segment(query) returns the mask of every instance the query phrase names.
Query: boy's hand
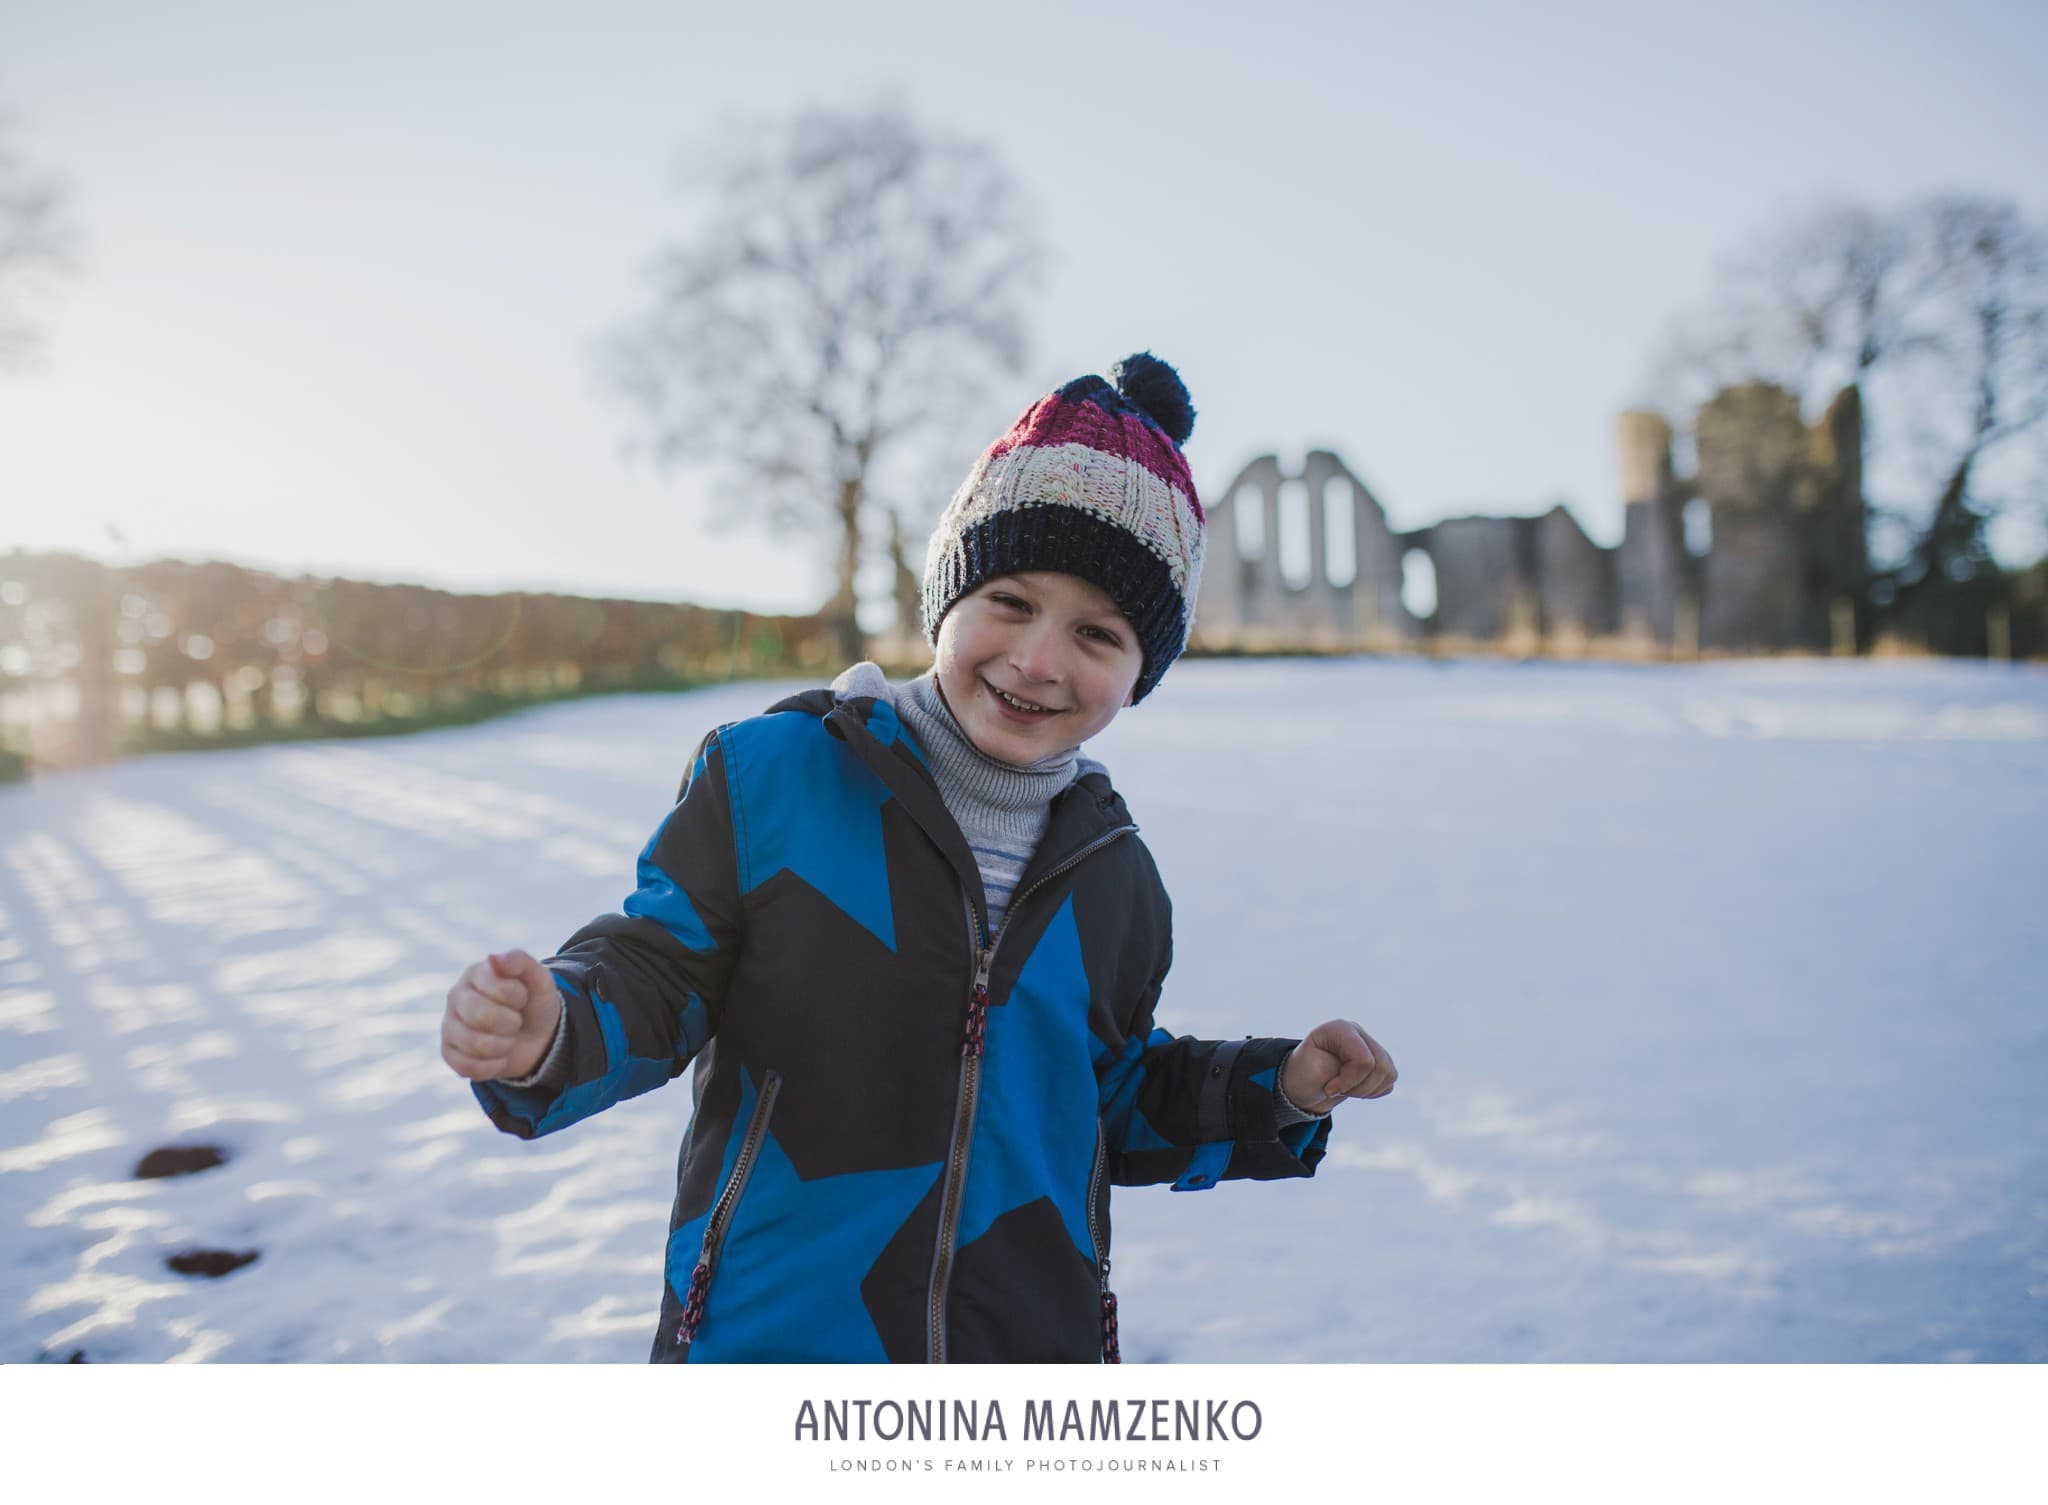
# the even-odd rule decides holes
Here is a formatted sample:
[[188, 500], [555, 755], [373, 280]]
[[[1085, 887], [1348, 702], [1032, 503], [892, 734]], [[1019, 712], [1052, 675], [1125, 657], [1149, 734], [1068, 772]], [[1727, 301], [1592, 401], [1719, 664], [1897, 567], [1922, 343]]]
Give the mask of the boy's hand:
[[1347, 1097], [1378, 1098], [1390, 1092], [1398, 1076], [1389, 1054], [1354, 1021], [1334, 1020], [1315, 1027], [1288, 1056], [1281, 1085], [1287, 1097], [1300, 1111], [1317, 1115], [1326, 1114]]
[[474, 1081], [525, 1077], [538, 1067], [552, 1042], [562, 1006], [560, 993], [549, 971], [524, 950], [513, 950], [472, 964], [449, 991], [441, 1027], [441, 1053], [445, 1062], [460, 1076]]

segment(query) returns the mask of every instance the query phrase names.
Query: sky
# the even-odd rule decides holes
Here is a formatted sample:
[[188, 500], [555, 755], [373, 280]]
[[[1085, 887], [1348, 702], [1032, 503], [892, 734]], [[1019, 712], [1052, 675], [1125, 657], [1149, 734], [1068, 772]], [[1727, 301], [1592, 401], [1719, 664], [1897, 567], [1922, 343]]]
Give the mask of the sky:
[[1397, 529], [1476, 511], [1537, 512], [1563, 499], [1599, 543], [1621, 536], [1613, 419], [1643, 399], [1659, 334], [1708, 292], [1715, 264], [1774, 218], [1828, 195], [1891, 203], [1933, 189], [1991, 192], [2048, 215], [2048, 109], [2038, 83], [2048, 10], [2021, 4], [1369, 5], [1038, 4], [1027, 12], [931, 4], [693, 6], [680, 4], [317, 5], [0, 0], [0, 100], [26, 157], [65, 182], [81, 249], [77, 274], [36, 301], [46, 350], [33, 369], [0, 373], [0, 546], [70, 547], [124, 562], [167, 555], [475, 589], [544, 588], [808, 611], [826, 592], [824, 543], [709, 529], [702, 472], [658, 472], [632, 451], [632, 415], [597, 374], [598, 343], [639, 307], [653, 255], [692, 226], [674, 185], [689, 148], [730, 115], [895, 97], [928, 124], [992, 141], [1027, 188], [1055, 262], [1034, 306], [1034, 354], [985, 437], [1045, 389], [1145, 347], [1178, 364], [1201, 415], [1187, 458], [1211, 496], [1254, 455], [1332, 447], [1367, 481]]

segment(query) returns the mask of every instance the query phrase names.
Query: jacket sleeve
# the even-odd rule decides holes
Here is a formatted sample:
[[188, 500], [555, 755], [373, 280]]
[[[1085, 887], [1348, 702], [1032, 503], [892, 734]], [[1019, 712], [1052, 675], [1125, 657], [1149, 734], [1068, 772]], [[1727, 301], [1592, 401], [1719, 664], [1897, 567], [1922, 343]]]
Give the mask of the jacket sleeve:
[[480, 1104], [498, 1128], [524, 1139], [550, 1133], [665, 1083], [682, 1072], [717, 1031], [726, 983], [738, 950], [740, 913], [731, 813], [718, 730], [701, 743], [678, 800], [638, 857], [636, 886], [619, 914], [603, 916], [578, 930], [546, 964], [563, 996], [560, 1032], [548, 1065], [528, 1078], [471, 1083]]
[[1310, 1177], [1325, 1151], [1331, 1125], [1327, 1116], [1280, 1127], [1276, 1120], [1276, 1072], [1296, 1039], [1250, 1037], [1225, 1042], [1174, 1036], [1155, 1022], [1154, 1011], [1171, 961], [1170, 919], [1161, 952], [1122, 1047], [1098, 1067], [1099, 1101], [1112, 1182], [1121, 1185], [1171, 1183], [1176, 1191], [1206, 1190], [1222, 1180]]

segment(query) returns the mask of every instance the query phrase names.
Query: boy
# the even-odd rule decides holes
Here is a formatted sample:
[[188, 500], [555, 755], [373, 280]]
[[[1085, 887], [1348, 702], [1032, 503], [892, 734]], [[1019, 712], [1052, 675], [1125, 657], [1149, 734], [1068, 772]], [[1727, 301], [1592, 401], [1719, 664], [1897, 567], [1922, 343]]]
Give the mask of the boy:
[[519, 951], [475, 963], [449, 993], [441, 1051], [501, 1129], [524, 1138], [554, 1131], [695, 1066], [693, 1114], [680, 1165], [653, 1358], [658, 1361], [1116, 1361], [1115, 1299], [1109, 1288], [1109, 1185], [1311, 1176], [1342, 1098], [1384, 1096], [1396, 1078], [1391, 1060], [1354, 1022], [1334, 1021], [1293, 1039], [1175, 1040], [1151, 1016], [1171, 959], [1169, 901], [1121, 798], [1079, 746], [1151, 690], [1186, 643], [1201, 569], [1203, 518], [1181, 450], [1194, 419], [1184, 386], [1166, 363], [1142, 354], [1042, 398], [979, 461], [941, 519], [927, 554], [923, 605], [934, 670], [895, 687], [870, 663], [704, 738], [676, 806], [644, 850], [624, 912], [586, 925], [545, 966]]

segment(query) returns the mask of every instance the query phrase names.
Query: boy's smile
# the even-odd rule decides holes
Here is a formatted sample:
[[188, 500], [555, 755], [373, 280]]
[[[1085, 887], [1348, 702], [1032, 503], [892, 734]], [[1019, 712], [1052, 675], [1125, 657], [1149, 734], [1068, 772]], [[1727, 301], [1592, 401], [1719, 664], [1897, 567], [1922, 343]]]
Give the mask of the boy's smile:
[[948, 707], [976, 747], [990, 757], [1011, 764], [1030, 764], [1072, 749], [1106, 727], [1128, 701], [1144, 662], [1135, 632], [1103, 591], [1076, 575], [1037, 571], [996, 577], [957, 601], [940, 623], [934, 673]]

